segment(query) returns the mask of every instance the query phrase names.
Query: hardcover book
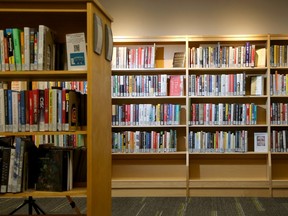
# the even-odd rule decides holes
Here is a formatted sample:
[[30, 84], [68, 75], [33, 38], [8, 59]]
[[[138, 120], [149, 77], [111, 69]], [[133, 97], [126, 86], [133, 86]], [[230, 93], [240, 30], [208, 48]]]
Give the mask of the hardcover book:
[[39, 172], [36, 185], [36, 190], [47, 191], [67, 191], [68, 178], [69, 174], [68, 175], [69, 165], [69, 157], [70, 151], [68, 150], [56, 148], [44, 148], [39, 150], [39, 159], [38, 157]]

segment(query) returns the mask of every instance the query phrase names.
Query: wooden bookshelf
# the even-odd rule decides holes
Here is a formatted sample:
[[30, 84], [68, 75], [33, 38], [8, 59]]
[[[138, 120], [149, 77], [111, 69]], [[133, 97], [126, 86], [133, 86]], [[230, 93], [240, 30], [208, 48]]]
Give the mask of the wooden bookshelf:
[[[85, 136], [87, 151], [87, 187], [78, 188], [65, 192], [24, 191], [23, 193], [15, 194], [0, 194], [0, 197], [22, 197], [33, 196], [37, 197], [72, 196], [87, 196], [87, 215], [111, 215], [111, 175], [109, 171], [111, 168], [111, 150], [110, 146], [111, 138], [111, 120], [110, 116], [111, 110], [110, 78], [111, 74], [111, 63], [105, 59], [105, 25], [111, 26], [112, 19], [106, 11], [97, 0], [59, 0], [33, 0], [19, 1], [15, 0], [9, 1], [5, 0], [1, 0], [0, 18], [7, 21], [1, 23], [0, 28], [17, 27], [22, 28], [26, 26], [38, 28], [41, 23], [52, 28], [57, 34], [57, 42], [65, 43], [65, 35], [69, 33], [85, 32], [87, 47], [87, 70], [83, 71], [21, 71], [1, 72], [0, 75], [2, 81], [22, 80], [29, 81], [46, 81], [87, 80], [89, 86], [87, 95], [87, 127], [79, 131], [59, 132], [55, 132], [1, 133], [1, 135], [37, 135], [44, 134], [48, 135], [53, 134], [82, 134]], [[101, 18], [103, 25], [103, 50], [100, 56], [93, 51], [94, 33], [93, 15], [94, 13]]]
[[[285, 130], [288, 124], [274, 125], [270, 122], [270, 106], [273, 101], [280, 101], [287, 97], [286, 95], [270, 95], [270, 75], [277, 70], [279, 74], [287, 74], [287, 66], [271, 67], [270, 62], [270, 45], [275, 44], [287, 44], [287, 36], [283, 35], [235, 35], [150, 37], [114, 37], [114, 46], [132, 49], [139, 47], [156, 46], [155, 63], [155, 68], [129, 68], [129, 64], [124, 68], [113, 65], [112, 70], [112, 76], [143, 76], [164, 74], [171, 75], [179, 74], [184, 76], [184, 95], [180, 97], [164, 96], [122, 96], [112, 95], [112, 104], [171, 103], [181, 103], [181, 124], [176, 126], [170, 125], [112, 125], [112, 132], [134, 131], [138, 130], [142, 131], [177, 129], [177, 147], [176, 152], [157, 153], [145, 152], [118, 152], [112, 153], [112, 196], [209, 196], [213, 195], [218, 196], [286, 196], [288, 189], [286, 172], [287, 166], [287, 153], [270, 152], [272, 145], [270, 141], [273, 129]], [[261, 65], [252, 64], [232, 66], [208, 66], [200, 67], [191, 65], [191, 48], [196, 47], [217, 47], [218, 42], [221, 48], [226, 47], [238, 47], [245, 46], [246, 42], [255, 45], [255, 50], [266, 49], [265, 64]], [[249, 104], [253, 103], [257, 105], [257, 121], [253, 124], [248, 123], [240, 124], [190, 124], [190, 103], [210, 103], [214, 104], [223, 103], [231, 104], [235, 103], [244, 104]], [[246, 131], [247, 135], [246, 151], [230, 151], [218, 152], [207, 150], [191, 151], [189, 141], [189, 135], [191, 131], [197, 132], [202, 131], [212, 133], [218, 130], [225, 132], [240, 130]], [[190, 94], [190, 76], [234, 74], [245, 73], [245, 94], [241, 95], [234, 94], [220, 95], [197, 95]], [[267, 133], [267, 142], [268, 152], [254, 152], [254, 134], [257, 132]], [[263, 76], [263, 95], [251, 95], [251, 80], [252, 76]], [[182, 52], [186, 52], [186, 64], [184, 68], [172, 68], [172, 61], [174, 52]]]
[[[287, 130], [287, 123], [284, 116], [284, 120], [282, 117], [279, 121], [272, 121], [270, 125], [271, 149], [271, 180], [272, 196], [277, 197], [286, 197], [288, 194], [288, 177], [286, 173], [287, 163], [288, 159], [287, 152], [283, 152], [280, 147], [275, 149], [274, 138], [275, 131], [277, 138], [279, 132]], [[270, 66], [270, 82], [275, 84], [275, 80], [283, 79], [287, 76], [288, 72], [288, 67], [286, 59], [285, 61], [286, 55], [281, 55], [287, 52], [282, 50], [287, 49], [288, 41], [288, 36], [283, 34], [271, 34], [270, 37]], [[273, 104], [287, 103], [287, 98], [286, 81], [284, 86], [279, 83], [278, 89], [276, 88], [270, 89], [270, 103], [273, 108]], [[274, 109], [271, 110], [271, 116], [275, 113]]]

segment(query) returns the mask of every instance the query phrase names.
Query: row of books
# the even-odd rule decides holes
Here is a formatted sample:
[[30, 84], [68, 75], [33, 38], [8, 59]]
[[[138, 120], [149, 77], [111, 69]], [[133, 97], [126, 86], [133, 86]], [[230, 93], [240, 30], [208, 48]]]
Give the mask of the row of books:
[[153, 125], [180, 125], [180, 118], [181, 104], [155, 104], [157, 105], [151, 104], [126, 104], [120, 105], [116, 105], [112, 105], [112, 125], [115, 126], [121, 125], [119, 126]]
[[281, 103], [272, 103], [270, 107], [270, 120], [271, 124], [280, 125], [284, 125], [288, 124], [288, 103], [284, 103], [280, 102]]
[[288, 130], [272, 130], [271, 139], [271, 152], [288, 152]]
[[26, 26], [22, 28], [13, 27], [13, 28], [0, 29], [0, 71], [19, 71], [42, 70], [86, 70], [87, 66], [86, 45], [84, 32], [76, 33], [66, 34], [66, 43], [57, 43], [57, 35], [55, 31], [47, 26], [41, 24], [36, 27], [30, 27]]
[[214, 75], [208, 74], [194, 75], [196, 74], [190, 75], [189, 74], [188, 81], [188, 90], [189, 96], [228, 96], [237, 95], [237, 96], [246, 94], [246, 78], [245, 71], [244, 73], [230, 74], [220, 74]]
[[10, 89], [0, 89], [0, 132], [49, 131], [72, 131], [77, 129], [81, 126], [86, 125], [86, 113], [87, 105], [86, 94], [82, 94], [73, 90], [68, 90], [60, 88], [54, 88], [50, 89], [39, 89], [15, 91]]
[[[88, 81], [51, 81], [47, 82], [41, 81], [33, 81], [32, 80], [31, 89], [49, 89], [55, 87], [65, 89], [74, 90], [83, 94], [87, 94]], [[13, 89], [16, 90], [21, 90], [23, 89]], [[27, 89], [25, 89], [22, 90], [26, 90]], [[29, 87], [28, 89], [30, 89]]]
[[11, 137], [7, 137], [5, 138], [1, 138], [0, 153], [0, 182], [1, 183], [0, 192], [3, 193], [9, 192], [14, 193], [21, 192], [28, 182], [26, 181], [27, 176], [24, 176], [24, 173], [26, 173], [28, 167], [24, 163], [24, 158], [27, 159], [27, 155], [26, 154], [29, 149], [33, 147], [33, 144], [27, 140], [22, 139], [18, 137], [15, 140]]
[[189, 124], [192, 125], [253, 125], [257, 124], [257, 104], [251, 103], [220, 103], [216, 104], [210, 103], [192, 103], [190, 107], [190, 115]]
[[288, 46], [283, 44], [284, 45], [275, 44], [270, 46], [270, 65], [273, 67], [287, 67], [288, 65], [288, 57], [287, 52], [288, 52], [287, 48]]
[[248, 148], [248, 131], [244, 130], [234, 131], [236, 132], [228, 131], [224, 131], [208, 132], [200, 131], [196, 132], [192, 131], [189, 132], [189, 140], [188, 144], [190, 153], [191, 152], [247, 152]]
[[288, 95], [288, 75], [286, 74], [279, 74], [278, 71], [275, 71], [275, 73], [270, 75], [270, 94], [273, 95]]
[[148, 152], [152, 153], [159, 152], [177, 152], [177, 131], [171, 129], [166, 131], [132, 131], [112, 132], [112, 152], [115, 153], [119, 152], [126, 153], [131, 153]]
[[17, 193], [32, 189], [42, 191], [66, 191], [72, 189], [76, 183], [85, 183], [87, 180], [87, 153], [86, 148], [60, 148], [48, 146], [37, 148], [34, 143], [31, 137], [14, 137], [1, 137], [0, 144], [0, 193]]
[[139, 69], [148, 68], [155, 68], [155, 58], [156, 48], [155, 43], [154, 45], [142, 47], [137, 47], [133, 48], [129, 47], [122, 47], [114, 46], [113, 48], [112, 65], [112, 69], [126, 69], [124, 68], [134, 69], [141, 68]]
[[256, 45], [254, 44], [250, 44], [250, 42], [246, 42], [243, 46], [232, 46], [222, 45], [219, 41], [217, 44], [213, 44], [201, 45], [198, 47], [190, 47], [190, 68], [222, 68], [245, 67], [255, 67]]
[[48, 27], [44, 25], [39, 25], [38, 28], [24, 27], [23, 29], [17, 28], [8, 28], [0, 30], [0, 39], [1, 61], [1, 71], [8, 71], [45, 70], [53, 70], [55, 67], [55, 57], [56, 53], [55, 46], [55, 40], [56, 36], [55, 32]]
[[184, 96], [184, 76], [180, 75], [174, 75], [160, 74], [158, 75], [113, 75], [111, 78], [111, 87], [112, 97], [130, 97], [151, 96]]
[[60, 147], [82, 147], [85, 145], [84, 140], [85, 139], [83, 134], [58, 134], [60, 135], [52, 134], [45, 134], [41, 135], [33, 135], [33, 140], [36, 146], [38, 147], [41, 145], [49, 144], [53, 144], [53, 146]]

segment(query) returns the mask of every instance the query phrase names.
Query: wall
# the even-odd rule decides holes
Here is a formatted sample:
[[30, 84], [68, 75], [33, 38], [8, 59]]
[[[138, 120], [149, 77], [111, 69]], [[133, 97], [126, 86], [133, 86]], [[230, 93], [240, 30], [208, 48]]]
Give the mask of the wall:
[[231, 34], [256, 34], [279, 33], [288, 33], [288, 25], [287, 0], [194, 0], [104, 0], [98, 0], [114, 19], [112, 26], [114, 36], [151, 36], [174, 35], [208, 35]]

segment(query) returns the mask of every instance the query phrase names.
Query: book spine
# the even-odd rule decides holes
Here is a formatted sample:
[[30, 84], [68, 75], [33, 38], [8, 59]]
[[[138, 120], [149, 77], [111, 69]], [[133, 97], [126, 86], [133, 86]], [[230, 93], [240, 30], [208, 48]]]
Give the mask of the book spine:
[[30, 27], [24, 27], [24, 59], [23, 70], [28, 71], [30, 70]]
[[4, 89], [0, 89], [0, 132], [5, 132], [5, 104]]
[[57, 89], [57, 129], [58, 131], [62, 131], [62, 89]]
[[39, 89], [39, 131], [45, 131], [45, 90], [43, 89]]
[[45, 42], [44, 44], [45, 32], [46, 26], [42, 25], [39, 25], [38, 36], [38, 61], [37, 59], [38, 70], [43, 70], [44, 68], [44, 46]]
[[19, 98], [19, 92], [15, 91], [12, 91], [12, 132], [18, 132], [19, 124], [19, 105], [18, 100], [19, 102], [18, 96]]
[[50, 97], [49, 99], [50, 95], [49, 92], [50, 92], [48, 88], [45, 88], [44, 91], [44, 130], [47, 131], [49, 130], [49, 114], [50, 108], [49, 110]]
[[[1, 63], [0, 61], [1, 66], [1, 70], [4, 71], [6, 70], [5, 63], [5, 52], [4, 39], [5, 41], [4, 36], [4, 30], [2, 29], [0, 29], [0, 55]], [[7, 53], [7, 50], [6, 51]]]
[[8, 58], [9, 70], [11, 71], [15, 71], [16, 67], [15, 69], [15, 58], [14, 53], [13, 36], [12, 37], [13, 33], [13, 32], [12, 28], [9, 28], [5, 29], [5, 35], [7, 39], [8, 53]]
[[16, 159], [16, 150], [14, 149], [10, 149], [10, 157], [9, 168], [8, 183], [7, 192], [12, 192], [14, 191], [13, 186], [13, 179], [14, 167], [14, 163]]
[[22, 64], [21, 45], [20, 34], [21, 30], [17, 28], [13, 28], [12, 30], [13, 34], [12, 32], [13, 38], [12, 36], [13, 40], [14, 52], [15, 66], [17, 71], [21, 71], [22, 69]]
[[10, 167], [10, 153], [11, 149], [9, 148], [3, 148], [2, 161], [2, 165], [1, 170], [2, 168], [1, 178], [1, 182], [0, 193], [6, 193], [8, 190], [9, 171]]

